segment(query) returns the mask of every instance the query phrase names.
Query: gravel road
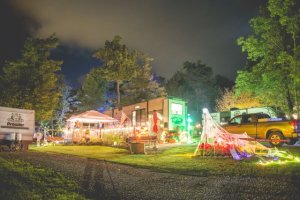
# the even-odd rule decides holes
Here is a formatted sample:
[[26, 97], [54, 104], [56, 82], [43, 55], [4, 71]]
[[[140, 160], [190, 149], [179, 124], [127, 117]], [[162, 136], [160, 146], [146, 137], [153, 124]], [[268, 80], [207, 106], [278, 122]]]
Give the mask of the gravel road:
[[289, 177], [263, 177], [211, 176], [205, 177], [181, 175], [176, 174], [156, 172], [152, 170], [139, 168], [91, 159], [83, 158], [67, 155], [49, 154], [34, 152], [15, 152], [13, 153], [2, 153], [0, 156], [8, 158], [16, 158], [28, 161], [34, 165], [38, 165], [51, 168], [64, 174], [70, 178], [79, 182], [87, 198], [92, 199], [110, 199], [117, 200], [121, 199], [142, 200], [150, 200], [160, 199], [167, 200], [176, 199], [180, 200], [186, 199], [190, 200], [197, 199], [217, 200], [254, 199], [270, 199], [274, 200], [295, 199], [300, 199], [300, 180]]

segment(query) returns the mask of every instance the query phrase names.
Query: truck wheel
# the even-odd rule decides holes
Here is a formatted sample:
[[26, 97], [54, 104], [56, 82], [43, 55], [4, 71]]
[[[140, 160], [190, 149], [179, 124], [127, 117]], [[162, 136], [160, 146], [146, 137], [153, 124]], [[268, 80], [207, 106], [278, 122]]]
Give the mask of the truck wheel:
[[[282, 140], [284, 139], [283, 135], [279, 132], [271, 132], [269, 136], [268, 137], [269, 140]], [[270, 141], [269, 144], [273, 147], [279, 147], [283, 145], [283, 142], [277, 141]]]
[[285, 143], [289, 145], [294, 145], [298, 140], [298, 138], [296, 139], [290, 139], [290, 141], [288, 142]]

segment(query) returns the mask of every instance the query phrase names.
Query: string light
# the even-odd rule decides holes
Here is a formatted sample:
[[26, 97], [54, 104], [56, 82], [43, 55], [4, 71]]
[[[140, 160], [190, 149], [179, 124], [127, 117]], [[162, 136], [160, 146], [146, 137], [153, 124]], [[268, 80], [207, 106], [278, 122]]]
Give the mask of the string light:
[[259, 143], [245, 133], [243, 134], [232, 134], [228, 132], [224, 129], [217, 123], [213, 119], [209, 113], [207, 109], [203, 109], [204, 116], [203, 127], [201, 138], [194, 155], [199, 155], [199, 154], [203, 156], [209, 154], [218, 155], [220, 154], [224, 156], [227, 155], [231, 155], [235, 160], [239, 160], [246, 159], [252, 157], [258, 157], [259, 159], [258, 164], [263, 165], [277, 164], [281, 165], [294, 162], [300, 162], [300, 160], [298, 157], [294, 157], [288, 150], [279, 150], [276, 148], [268, 148]]

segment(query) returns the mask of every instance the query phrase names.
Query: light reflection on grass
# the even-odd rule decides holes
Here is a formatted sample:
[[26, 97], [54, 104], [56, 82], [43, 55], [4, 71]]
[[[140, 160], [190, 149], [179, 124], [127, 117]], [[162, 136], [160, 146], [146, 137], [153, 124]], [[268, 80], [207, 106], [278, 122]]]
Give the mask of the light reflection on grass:
[[[294, 162], [287, 165], [267, 165], [257, 165], [260, 159], [256, 157], [240, 161], [234, 160], [230, 157], [198, 156], [194, 157], [193, 155], [196, 145], [190, 145], [186, 146], [174, 147], [163, 151], [155, 152], [147, 152], [147, 154], [130, 154], [128, 150], [103, 146], [51, 146], [39, 148], [34, 148], [31, 150], [42, 152], [58, 153], [74, 155], [84, 157], [91, 158], [129, 165], [161, 171], [184, 174], [189, 174], [198, 176], [219, 175], [267, 176], [280, 175], [291, 175], [300, 177], [300, 162]], [[293, 149], [293, 155], [299, 156], [299, 147]]]

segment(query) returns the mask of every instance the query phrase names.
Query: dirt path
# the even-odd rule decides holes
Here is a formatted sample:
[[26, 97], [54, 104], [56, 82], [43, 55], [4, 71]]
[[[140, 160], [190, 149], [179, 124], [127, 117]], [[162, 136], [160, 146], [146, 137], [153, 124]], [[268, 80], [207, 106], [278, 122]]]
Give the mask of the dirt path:
[[162, 199], [166, 200], [171, 199], [207, 199], [211, 200], [216, 199], [274, 199], [299, 199], [300, 193], [300, 180], [296, 180], [292, 178], [278, 177], [263, 178], [259, 177], [203, 177], [180, 175], [176, 174], [155, 172], [148, 169], [143, 169], [91, 159], [77, 157], [66, 155], [49, 154], [33, 152], [20, 152], [18, 153], [1, 153], [0, 156], [13, 159], [17, 158], [28, 161], [34, 165], [38, 165], [52, 168], [79, 182], [87, 198], [92, 199], [111, 199], [115, 200], [124, 199], [150, 199], [148, 200]]

